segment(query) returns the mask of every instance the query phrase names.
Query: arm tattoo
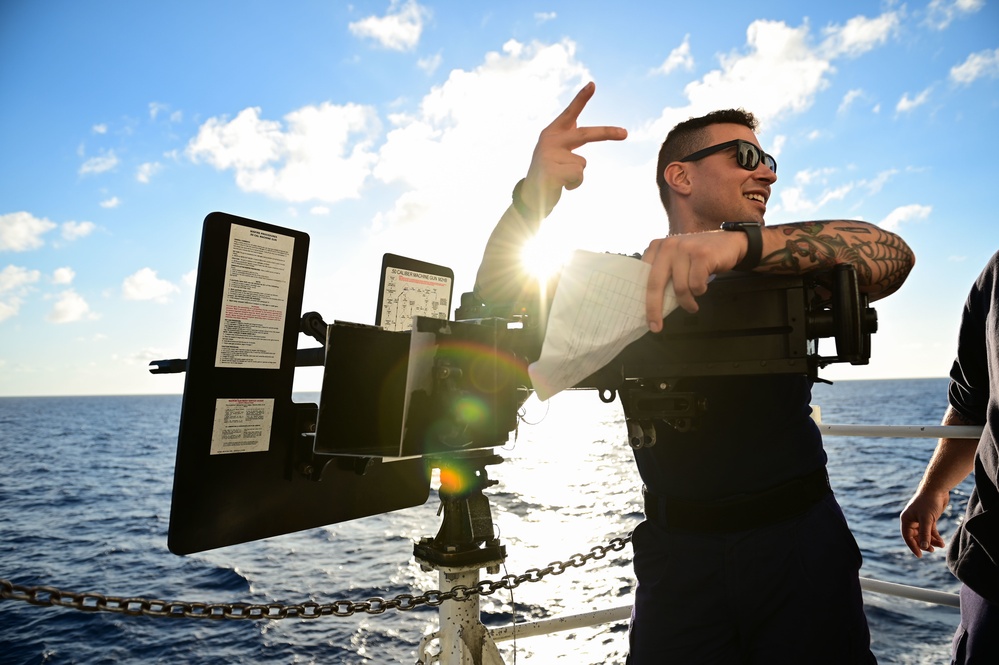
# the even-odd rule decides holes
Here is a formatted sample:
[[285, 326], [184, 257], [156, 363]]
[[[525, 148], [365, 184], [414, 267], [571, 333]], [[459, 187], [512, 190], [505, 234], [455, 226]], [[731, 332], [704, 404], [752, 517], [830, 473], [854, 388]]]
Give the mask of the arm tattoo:
[[784, 225], [780, 227], [786, 239], [783, 248], [764, 256], [760, 263], [772, 272], [797, 274], [830, 269], [838, 264], [849, 263], [855, 267], [860, 284], [871, 294], [887, 295], [900, 287], [912, 266], [913, 260], [911, 250], [899, 237], [874, 226], [859, 225], [846, 221], [821, 221]]

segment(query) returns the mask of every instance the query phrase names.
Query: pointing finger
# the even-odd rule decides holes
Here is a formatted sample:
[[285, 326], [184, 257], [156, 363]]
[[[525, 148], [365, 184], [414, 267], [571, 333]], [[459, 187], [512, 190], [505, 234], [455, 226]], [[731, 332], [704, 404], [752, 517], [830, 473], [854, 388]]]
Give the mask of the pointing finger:
[[581, 127], [574, 131], [566, 134], [566, 146], [571, 150], [588, 143], [611, 140], [618, 141], [626, 139], [628, 134], [625, 128], [614, 126], [591, 126], [589, 127]]
[[556, 126], [566, 128], [575, 126], [579, 116], [589, 100], [593, 95], [595, 91], [595, 84], [591, 81], [586, 84], [576, 95], [570, 103], [552, 123], [551, 126]]

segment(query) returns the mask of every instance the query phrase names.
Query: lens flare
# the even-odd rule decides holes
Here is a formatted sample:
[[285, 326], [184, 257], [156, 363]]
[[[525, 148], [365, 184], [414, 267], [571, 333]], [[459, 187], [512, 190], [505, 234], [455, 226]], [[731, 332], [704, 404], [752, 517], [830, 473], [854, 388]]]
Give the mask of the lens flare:
[[459, 398], [455, 405], [455, 414], [459, 422], [465, 423], [471, 425], [475, 425], [484, 421], [488, 414], [488, 407], [481, 399], [470, 396]]
[[442, 466], [439, 473], [440, 483], [440, 491], [445, 494], [461, 495], [471, 491], [478, 486], [479, 476], [475, 468], [456, 461]]
[[448, 467], [440, 469], [440, 475], [441, 489], [447, 492], [455, 493], [460, 491], [468, 485], [460, 472], [458, 470]]

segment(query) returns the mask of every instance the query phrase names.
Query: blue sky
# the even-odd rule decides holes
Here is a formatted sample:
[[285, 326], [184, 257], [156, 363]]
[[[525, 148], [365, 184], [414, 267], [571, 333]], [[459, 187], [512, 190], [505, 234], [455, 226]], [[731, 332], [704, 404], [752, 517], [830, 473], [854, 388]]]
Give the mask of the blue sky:
[[[958, 319], [967, 289], [999, 244], [995, 200], [999, 146], [999, 8], [985, 0], [820, 3], [458, 2], [69, 2], [13, 0], [0, 8], [0, 395], [180, 393], [183, 378], [148, 375], [149, 360], [186, 356], [202, 219], [219, 210], [308, 232], [312, 238], [305, 308], [334, 319], [373, 324], [381, 254], [391, 252], [453, 267], [457, 293], [470, 290], [483, 243], [527, 167], [537, 134], [589, 79], [598, 87], [580, 122], [625, 126], [631, 134], [625, 143], [586, 146], [587, 182], [562, 200], [546, 229], [564, 246], [633, 253], [667, 231], [654, 186], [655, 150], [672, 123], [716, 108], [742, 106], [762, 119], [760, 140], [781, 164], [767, 223], [857, 217], [901, 233], [917, 254], [917, 266], [900, 292], [877, 305], [880, 322], [869, 367], [830, 367], [830, 379], [946, 376], [953, 355]], [[320, 374], [312, 369], [298, 375], [296, 389], [318, 390]]]

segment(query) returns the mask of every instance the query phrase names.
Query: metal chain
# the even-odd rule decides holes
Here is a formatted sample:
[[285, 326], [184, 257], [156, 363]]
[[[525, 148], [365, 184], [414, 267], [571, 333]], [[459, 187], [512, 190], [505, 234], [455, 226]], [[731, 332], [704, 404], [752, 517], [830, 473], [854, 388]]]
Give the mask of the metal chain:
[[450, 600], [463, 601], [477, 595], [488, 596], [502, 589], [513, 590], [525, 582], [539, 582], [549, 575], [560, 575], [570, 568], [578, 568], [593, 560], [603, 559], [611, 551], [619, 552], [632, 540], [630, 535], [611, 539], [607, 545], [595, 546], [586, 554], [574, 554], [565, 561], [556, 561], [541, 569], [532, 568], [520, 575], [506, 575], [496, 581], [484, 580], [471, 587], [459, 585], [448, 591], [431, 590], [418, 595], [400, 594], [390, 599], [375, 597], [362, 601], [340, 600], [325, 604], [311, 602], [289, 605], [274, 603], [265, 605], [242, 603], [212, 603], [154, 600], [138, 597], [118, 597], [89, 592], [81, 593], [66, 591], [50, 586], [23, 586], [0, 578], [0, 600], [17, 600], [40, 606], [60, 606], [88, 612], [108, 612], [139, 616], [222, 620], [261, 619], [273, 620], [291, 618], [313, 619], [325, 616], [348, 617], [358, 612], [377, 615], [389, 610], [410, 611], [422, 605], [436, 607]]

